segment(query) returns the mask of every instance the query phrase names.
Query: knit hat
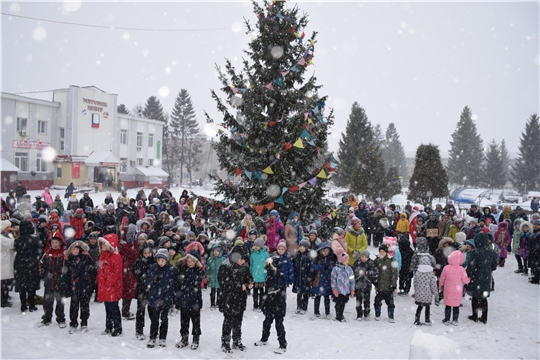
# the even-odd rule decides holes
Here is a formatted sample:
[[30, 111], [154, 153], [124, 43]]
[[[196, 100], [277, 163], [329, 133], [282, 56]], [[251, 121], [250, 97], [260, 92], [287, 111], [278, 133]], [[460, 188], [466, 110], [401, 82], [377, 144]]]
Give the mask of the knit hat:
[[310, 231], [309, 234], [309, 235], [314, 234], [317, 238], [318, 235], [317, 231], [314, 229]]
[[306, 240], [302, 240], [301, 242], [300, 240], [299, 246], [302, 246], [306, 248], [307, 249], [311, 248], [310, 247], [310, 242]]
[[466, 239], [466, 234], [463, 232], [458, 232], [457, 234], [456, 232], [455, 238], [456, 242], [463, 245]]
[[171, 240], [170, 238], [166, 236], [163, 236], [159, 238], [159, 246], [162, 247], [164, 246], [166, 242], [170, 242]]
[[111, 203], [107, 205], [107, 210], [114, 210], [114, 205]]
[[338, 254], [338, 262], [340, 262], [342, 264], [348, 264], [349, 260], [349, 257], [347, 253], [345, 252], [340, 253], [342, 254]]
[[370, 254], [368, 250], [363, 250], [360, 254], [361, 258], [362, 256], [366, 256], [368, 259], [370, 256]]
[[534, 225], [540, 225], [540, 219], [535, 219], [537, 220], [533, 220], [532, 223]]
[[99, 237], [99, 233], [97, 232], [91, 232], [88, 237], [90, 239], [98, 239]]
[[259, 246], [257, 247], [263, 248], [265, 244], [265, 243], [264, 239], [260, 238], [257, 238], [254, 242], [254, 246]]
[[76, 211], [76, 214], [81, 215], [83, 214], [83, 209], [82, 208], [78, 208]]
[[353, 226], [362, 221], [359, 218], [355, 217], [354, 216], [351, 220], [351, 225], [353, 225]]
[[170, 259], [169, 253], [167, 249], [159, 249], [156, 254], [155, 256], [156, 260], [160, 258], [164, 259], [168, 262]]
[[[234, 243], [234, 246], [241, 245], [245, 244], [244, 243], [244, 242], [242, 238], [238, 238]], [[263, 241], [264, 243], [264, 240]]]
[[256, 229], [252, 229], [248, 232], [248, 236], [254, 235], [258, 236], [258, 231]]
[[279, 212], [276, 210], [271, 210], [270, 213], [271, 216], [277, 216], [275, 217], [279, 216]]
[[276, 248], [276, 249], [280, 249], [278, 248], [283, 247], [286, 251], [287, 245], [286, 243], [285, 240], [281, 239], [278, 244]]
[[164, 233], [168, 231], [173, 231], [173, 225], [167, 224], [168, 225], [164, 225], [163, 230]]
[[383, 250], [388, 253], [388, 246], [385, 244], [381, 244], [379, 247], [379, 251], [382, 250]]

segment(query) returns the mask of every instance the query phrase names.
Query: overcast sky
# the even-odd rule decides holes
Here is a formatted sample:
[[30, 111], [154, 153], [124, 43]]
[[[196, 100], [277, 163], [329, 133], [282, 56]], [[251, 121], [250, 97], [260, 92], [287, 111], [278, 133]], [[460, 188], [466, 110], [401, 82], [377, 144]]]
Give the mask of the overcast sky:
[[[345, 127], [353, 102], [358, 100], [373, 124], [380, 123], [385, 131], [389, 122], [394, 122], [407, 153], [412, 155], [420, 143], [438, 144], [444, 156], [464, 105], [471, 108], [484, 143], [505, 139], [511, 153], [516, 153], [521, 132], [530, 115], [539, 112], [539, 5], [533, 2], [507, 3], [447, 3], [431, 2], [403, 3], [343, 2], [319, 2], [299, 2], [298, 7], [310, 15], [306, 35], [318, 31], [313, 70], [322, 88], [320, 94], [329, 96], [328, 105], [334, 108], [336, 116], [330, 139], [330, 149], [337, 151], [337, 143]], [[71, 85], [85, 86], [94, 85], [105, 91], [118, 94], [118, 103], [126, 104], [129, 109], [153, 95], [159, 96], [166, 112], [171, 111], [176, 96], [182, 87], [190, 92], [202, 129], [205, 123], [202, 111], [206, 111], [218, 122], [220, 117], [209, 91], [220, 87], [213, 64], [224, 65], [226, 57], [238, 66], [249, 41], [243, 26], [243, 18], [255, 22], [252, 6], [249, 2], [186, 2], [150, 3], [132, 2], [116, 3], [74, 2], [36, 3], [2, 2], [2, 13], [80, 24], [147, 29], [177, 29], [193, 31], [162, 32], [112, 29], [54, 23], [2, 15], [2, 92], [17, 93], [65, 88]]]

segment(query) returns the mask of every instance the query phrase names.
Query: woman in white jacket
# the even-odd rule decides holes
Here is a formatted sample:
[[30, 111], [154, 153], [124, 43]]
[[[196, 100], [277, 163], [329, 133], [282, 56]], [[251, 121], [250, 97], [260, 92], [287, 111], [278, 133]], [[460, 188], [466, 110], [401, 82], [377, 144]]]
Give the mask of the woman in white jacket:
[[1, 291], [0, 295], [1, 303], [1, 307], [11, 307], [12, 305], [8, 300], [9, 291], [14, 277], [14, 272], [13, 263], [15, 255], [14, 250], [14, 238], [9, 232], [11, 229], [11, 221], [5, 220], [0, 222], [1, 240], [0, 253], [1, 251], [0, 260], [1, 272], [0, 276], [1, 284]]

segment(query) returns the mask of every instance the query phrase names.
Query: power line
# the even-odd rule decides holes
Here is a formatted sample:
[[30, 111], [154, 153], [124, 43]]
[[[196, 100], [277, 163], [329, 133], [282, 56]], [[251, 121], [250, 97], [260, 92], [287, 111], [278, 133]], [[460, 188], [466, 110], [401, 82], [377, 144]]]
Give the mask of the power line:
[[114, 30], [116, 29], [121, 30], [142, 31], [163, 32], [188, 32], [207, 31], [230, 30], [231, 27], [210, 28], [194, 29], [163, 29], [141, 28], [120, 27], [114, 26], [97, 25], [68, 22], [38, 18], [19, 15], [12, 14], [1, 12], [0, 14], [7, 16], [20, 18], [24, 19], [40, 21], [60, 24], [78, 26], [96, 28], [100, 28]]

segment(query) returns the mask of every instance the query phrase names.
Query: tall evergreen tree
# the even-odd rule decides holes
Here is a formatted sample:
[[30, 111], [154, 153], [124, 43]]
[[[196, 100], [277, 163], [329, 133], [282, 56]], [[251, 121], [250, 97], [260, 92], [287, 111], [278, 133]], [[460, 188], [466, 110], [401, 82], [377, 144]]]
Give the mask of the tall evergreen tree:
[[432, 199], [443, 197], [448, 195], [448, 176], [446, 171], [442, 164], [439, 150], [437, 146], [429, 144], [419, 146], [416, 152], [414, 171], [409, 181], [409, 188], [408, 199], [412, 201], [421, 202], [424, 207], [432, 205]]
[[171, 148], [174, 149], [175, 167], [179, 167], [180, 171], [180, 184], [183, 184], [183, 172], [185, 166], [191, 177], [194, 166], [199, 162], [202, 151], [199, 136], [200, 132], [194, 109], [190, 95], [186, 89], [181, 89], [175, 100], [175, 103], [171, 113], [169, 125], [169, 130], [171, 138]]
[[506, 181], [505, 174], [504, 176], [505, 171], [502, 160], [500, 148], [493, 138], [491, 143], [488, 144], [488, 147], [485, 155], [483, 173], [483, 178], [485, 186], [491, 189], [499, 188], [503, 188]]
[[393, 196], [401, 193], [402, 185], [397, 168], [395, 166], [391, 166], [386, 175], [386, 179], [387, 185], [384, 192], [384, 198], [390, 200]]
[[351, 178], [351, 191], [356, 194], [364, 194], [368, 199], [383, 198], [386, 191], [387, 183], [386, 174], [384, 170], [384, 162], [378, 149], [374, 144], [366, 146], [361, 146], [357, 159], [357, 164]]
[[540, 124], [538, 114], [532, 114], [529, 119], [525, 127], [525, 132], [522, 132], [519, 147], [519, 156], [516, 160], [512, 169], [511, 182], [518, 190], [523, 192], [530, 191], [540, 191]]
[[125, 105], [126, 104], [121, 104], [117, 106], [117, 113], [121, 114], [125, 114], [129, 115], [130, 113], [128, 109]]
[[143, 105], [139, 103], [139, 104], [134, 105], [132, 111], [131, 109], [131, 114], [135, 115], [133, 116], [137, 116], [141, 117], [144, 116], [144, 111], [145, 109]]
[[377, 123], [373, 128], [373, 136], [374, 142], [377, 148], [381, 151], [383, 147], [383, 145], [385, 141], [385, 137], [383, 133], [382, 127], [380, 123]]
[[506, 144], [505, 139], [502, 139], [500, 146], [500, 151], [502, 166], [503, 171], [501, 174], [501, 181], [503, 182], [503, 186], [505, 186], [508, 181], [508, 179], [511, 169], [510, 157]]
[[345, 134], [341, 133], [342, 137], [339, 141], [338, 157], [340, 162], [339, 170], [335, 181], [337, 186], [349, 187], [351, 183], [351, 177], [356, 166], [356, 162], [360, 148], [367, 146], [372, 143], [373, 135], [373, 131], [372, 126], [363, 108], [356, 102], [354, 102], [347, 122]]
[[476, 125], [472, 118], [472, 114], [469, 108], [466, 106], [461, 113], [460, 120], [457, 125], [457, 128], [452, 135], [452, 141], [450, 141], [451, 148], [449, 152], [449, 159], [447, 168], [450, 182], [456, 184], [467, 186], [481, 186], [482, 180], [483, 142], [477, 131]]
[[398, 175], [404, 178], [408, 176], [407, 166], [407, 162], [404, 149], [401, 142], [394, 123], [390, 123], [387, 128], [385, 135], [385, 145], [382, 152], [385, 165], [385, 170], [388, 172], [391, 167], [395, 167]]
[[[320, 216], [319, 210], [324, 207], [324, 188], [328, 175], [327, 167], [316, 168], [314, 164], [321, 150], [326, 146], [329, 127], [333, 124], [333, 113], [324, 115], [326, 96], [319, 96], [320, 87], [314, 76], [304, 79], [307, 66], [312, 64], [316, 33], [304, 40], [304, 29], [307, 24], [307, 14], [300, 15], [297, 7], [290, 9], [286, 2], [252, 2], [257, 19], [255, 26], [246, 20], [247, 31], [251, 38], [241, 72], [237, 72], [230, 61], [226, 60], [225, 71], [218, 69], [223, 91], [226, 95], [226, 103], [212, 90], [212, 96], [216, 102], [218, 109], [223, 115], [223, 121], [219, 126], [219, 140], [214, 146], [221, 168], [227, 170], [228, 178], [222, 179], [214, 177], [216, 193], [237, 205], [252, 204], [259, 213], [264, 205], [268, 209], [274, 206], [283, 216], [293, 210], [298, 212], [305, 223]], [[239, 110], [242, 115], [240, 122], [233, 113]], [[334, 168], [332, 157], [325, 165]]]

